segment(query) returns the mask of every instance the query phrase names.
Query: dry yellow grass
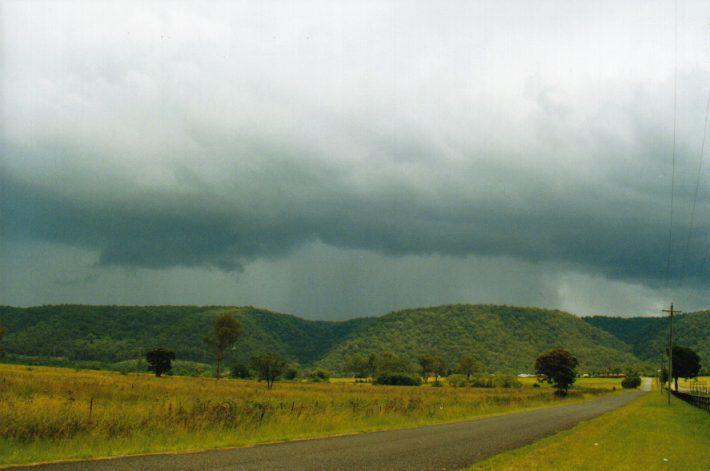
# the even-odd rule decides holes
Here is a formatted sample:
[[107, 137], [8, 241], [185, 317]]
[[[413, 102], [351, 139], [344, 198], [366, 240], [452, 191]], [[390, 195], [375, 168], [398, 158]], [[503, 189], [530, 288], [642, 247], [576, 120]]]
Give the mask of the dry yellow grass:
[[[412, 426], [457, 420], [488, 414], [559, 403], [548, 388], [494, 389], [411, 387], [385, 387], [343, 382], [314, 384], [278, 383], [273, 390], [267, 390], [264, 384], [250, 381], [202, 378], [170, 377], [158, 378], [145, 374], [122, 375], [117, 373], [80, 371], [54, 368], [0, 365], [0, 463], [19, 463], [68, 458], [75, 458], [246, 445], [255, 443]], [[583, 400], [586, 394], [578, 393], [563, 401]]]

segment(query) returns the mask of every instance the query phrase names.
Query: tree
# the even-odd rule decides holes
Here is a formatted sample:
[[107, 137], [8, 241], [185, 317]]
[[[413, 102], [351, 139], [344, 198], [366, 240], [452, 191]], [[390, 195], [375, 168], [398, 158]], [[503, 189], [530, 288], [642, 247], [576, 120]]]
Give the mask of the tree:
[[352, 354], [347, 358], [345, 365], [345, 370], [352, 372], [356, 378], [368, 378], [370, 371], [370, 365], [367, 357], [361, 354]]
[[275, 380], [285, 372], [288, 366], [286, 360], [280, 355], [276, 353], [264, 353], [253, 357], [252, 358], [252, 368], [256, 373], [259, 379], [267, 381], [267, 388], [271, 389]]
[[204, 338], [205, 343], [206, 343], [215, 349], [216, 360], [217, 364], [216, 374], [216, 378], [219, 379], [221, 375], [221, 366], [225, 356], [225, 351], [234, 344], [241, 333], [241, 323], [230, 314], [222, 314], [215, 319], [212, 335]]
[[466, 375], [467, 382], [472, 375], [481, 371], [482, 369], [481, 364], [477, 361], [470, 355], [463, 355], [459, 360], [457, 367], [457, 371], [462, 374]]
[[158, 348], [147, 352], [146, 357], [148, 364], [148, 370], [155, 372], [156, 377], [160, 377], [164, 373], [168, 373], [171, 371], [172, 367], [171, 361], [176, 359], [175, 352], [167, 349]]
[[578, 362], [576, 358], [569, 352], [559, 348], [551, 350], [540, 355], [536, 360], [535, 369], [541, 380], [553, 384], [557, 390], [556, 394], [565, 396], [570, 385], [573, 384], [576, 378], [576, 369]]
[[678, 391], [678, 378], [681, 377], [687, 379], [697, 377], [701, 367], [700, 363], [700, 359], [696, 352], [689, 348], [678, 346], [673, 346], [672, 365], [672, 373], [675, 384], [675, 390]]
[[434, 372], [434, 368], [435, 358], [431, 355], [423, 355], [418, 358], [419, 364], [421, 368], [421, 374], [423, 378], [425, 383], [427, 383], [429, 375]]
[[331, 376], [331, 372], [327, 369], [318, 367], [309, 371], [307, 375], [310, 381], [317, 382], [328, 382]]
[[[6, 332], [6, 330], [4, 326], [0, 322], [0, 339], [1, 341]], [[5, 354], [5, 353], [1, 346], [0, 349], [0, 358], [3, 358]]]
[[433, 357], [434, 360], [433, 369], [432, 371], [435, 377], [434, 385], [440, 385], [438, 380], [440, 376], [445, 376], [448, 370], [448, 366], [446, 362], [443, 358], [438, 356]]
[[239, 361], [238, 363], [234, 363], [230, 369], [230, 377], [234, 378], [245, 379], [250, 377], [251, 373], [248, 367]]
[[634, 389], [639, 387], [641, 383], [641, 378], [637, 372], [627, 372], [625, 377], [621, 383], [622, 388], [627, 389]]
[[396, 354], [386, 351], [371, 356], [374, 371], [372, 376], [379, 375], [383, 373], [408, 373], [413, 371], [412, 366], [408, 360]]

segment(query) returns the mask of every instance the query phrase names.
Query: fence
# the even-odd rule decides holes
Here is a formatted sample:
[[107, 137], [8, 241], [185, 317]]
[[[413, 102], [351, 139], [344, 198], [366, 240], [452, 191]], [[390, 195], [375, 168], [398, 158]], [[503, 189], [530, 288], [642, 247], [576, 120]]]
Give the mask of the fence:
[[694, 395], [681, 392], [672, 391], [673, 395], [678, 398], [684, 401], [697, 407], [710, 412], [710, 396], [706, 396]]
[[710, 389], [705, 382], [701, 382], [692, 381], [690, 384], [690, 394], [697, 396], [706, 396], [710, 395]]

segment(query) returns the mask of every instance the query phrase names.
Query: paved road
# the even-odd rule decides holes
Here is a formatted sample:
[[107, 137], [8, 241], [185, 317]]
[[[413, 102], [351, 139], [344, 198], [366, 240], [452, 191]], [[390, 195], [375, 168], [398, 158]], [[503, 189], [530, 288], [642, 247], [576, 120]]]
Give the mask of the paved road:
[[129, 457], [115, 459], [32, 466], [31, 470], [66, 471], [181, 470], [446, 470], [458, 469], [504, 451], [526, 445], [536, 440], [572, 427], [580, 421], [589, 419], [629, 403], [644, 392], [637, 391], [593, 401], [450, 424], [293, 442], [186, 454], [171, 454]]

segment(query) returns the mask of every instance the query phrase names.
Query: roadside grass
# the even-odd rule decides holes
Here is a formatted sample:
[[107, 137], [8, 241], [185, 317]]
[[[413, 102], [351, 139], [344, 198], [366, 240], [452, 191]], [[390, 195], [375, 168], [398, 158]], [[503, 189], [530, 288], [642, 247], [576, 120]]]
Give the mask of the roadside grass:
[[710, 414], [674, 398], [669, 408], [664, 397], [656, 390], [645, 395], [627, 406], [581, 424], [571, 429], [539, 441], [531, 445], [503, 453], [470, 467], [469, 471], [480, 470], [590, 470], [710, 470]]
[[85, 371], [37, 366], [0, 365], [0, 464], [17, 464], [55, 460], [112, 456], [142, 453], [196, 450], [398, 428], [463, 420], [481, 416], [581, 401], [612, 393], [608, 385], [593, 389], [581, 382], [582, 390], [575, 391], [566, 399], [555, 398], [550, 388], [526, 386], [521, 388], [390, 387], [348, 382], [318, 383], [280, 382], [271, 390], [257, 381], [182, 377], [156, 377], [146, 374], [121, 374], [114, 372]]

